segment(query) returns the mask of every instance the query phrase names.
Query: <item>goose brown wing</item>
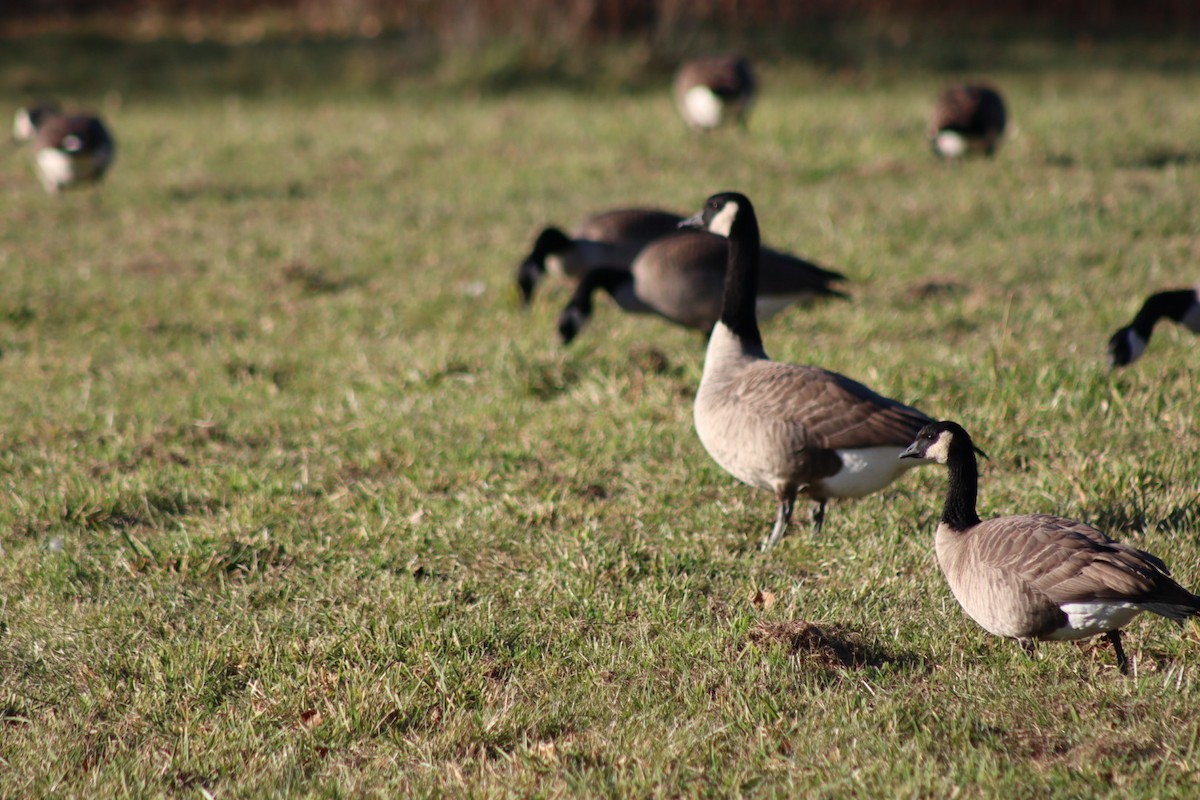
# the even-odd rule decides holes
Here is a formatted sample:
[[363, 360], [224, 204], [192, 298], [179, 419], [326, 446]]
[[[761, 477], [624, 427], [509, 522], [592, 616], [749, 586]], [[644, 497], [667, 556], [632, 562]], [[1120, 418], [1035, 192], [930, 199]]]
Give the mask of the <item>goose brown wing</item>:
[[809, 444], [830, 449], [847, 449], [883, 446], [903, 447], [911, 443], [920, 429], [933, 420], [921, 412], [878, 394], [865, 386], [842, 375], [816, 367], [761, 361], [744, 370], [737, 380], [734, 390], [742, 413], [758, 415], [801, 428]]
[[642, 243], [651, 241], [676, 230], [682, 217], [673, 213], [656, 209], [634, 209], [619, 209], [598, 214], [584, 221], [572, 231], [572, 238], [608, 242], [629, 242]]
[[844, 281], [845, 277], [842, 273], [821, 267], [798, 257], [779, 251], [763, 247], [760, 257], [759, 294], [785, 294], [805, 292], [821, 295], [844, 296], [842, 292], [832, 288], [831, 284]]
[[1164, 592], [1172, 596], [1179, 587], [1170, 577], [1162, 561], [1155, 556], [1109, 539], [1105, 534], [1083, 523], [1050, 515], [1029, 515], [997, 518], [985, 521], [971, 530], [971, 542], [980, 561], [1019, 578], [1033, 590], [1057, 604], [1108, 600], [1142, 602], [1155, 600]]

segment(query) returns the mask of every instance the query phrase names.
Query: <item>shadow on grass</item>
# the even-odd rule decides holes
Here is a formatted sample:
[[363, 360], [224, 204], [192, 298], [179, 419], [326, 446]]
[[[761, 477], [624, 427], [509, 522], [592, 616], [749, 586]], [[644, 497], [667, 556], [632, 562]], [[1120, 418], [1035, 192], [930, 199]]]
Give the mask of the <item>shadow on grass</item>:
[[1184, 150], [1172, 148], [1154, 148], [1127, 158], [1117, 160], [1116, 164], [1120, 167], [1139, 169], [1164, 169], [1168, 167], [1193, 165], [1200, 162], [1200, 150]]
[[1090, 524], [1116, 538], [1122, 533], [1143, 533], [1152, 526], [1158, 530], [1174, 533], [1192, 531], [1200, 527], [1200, 499], [1195, 499], [1190, 502], [1175, 506], [1157, 518], [1150, 517], [1144, 509], [1135, 508], [1123, 505], [1110, 506], [1093, 510], [1085, 510], [1084, 517]]
[[827, 625], [798, 620], [780, 622], [759, 622], [749, 632], [749, 640], [760, 648], [776, 645], [786, 647], [790, 654], [809, 664], [828, 670], [877, 668], [887, 665], [910, 668], [920, 664], [922, 660], [910, 653], [894, 653], [868, 640], [861, 634], [836, 625]]

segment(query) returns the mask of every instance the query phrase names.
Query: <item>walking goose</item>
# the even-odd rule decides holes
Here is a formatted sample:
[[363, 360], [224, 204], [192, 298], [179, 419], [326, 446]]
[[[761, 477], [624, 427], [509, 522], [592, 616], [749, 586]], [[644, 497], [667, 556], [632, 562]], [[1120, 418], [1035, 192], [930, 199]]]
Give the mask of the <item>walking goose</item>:
[[778, 500], [777, 521], [761, 549], [768, 550], [780, 540], [790, 521], [796, 496], [801, 492], [818, 504], [812, 517], [819, 532], [828, 499], [861, 497], [885, 487], [916, 463], [896, 458], [931, 417], [886, 397], [842, 375], [816, 367], [774, 362], [766, 356], [756, 318], [755, 303], [759, 278], [759, 229], [754, 209], [745, 195], [729, 192], [710, 196], [702, 211], [684, 223], [722, 233], [728, 238], [728, 259], [720, 317], [713, 329], [694, 406], [695, 427], [703, 446], [722, 468], [747, 484], [773, 492]]
[[[572, 298], [559, 316], [558, 327], [564, 344], [569, 344], [589, 321], [593, 310], [592, 297], [597, 290], [607, 291], [622, 309], [628, 312], [656, 314], [679, 325], [709, 333], [720, 315], [722, 293], [728, 256], [728, 245], [724, 237], [706, 231], [684, 230], [655, 240], [640, 252], [629, 269], [601, 268], [590, 271], [581, 279]], [[757, 298], [757, 311], [766, 320], [793, 303], [825, 297], [846, 297], [831, 284], [845, 280], [843, 275], [781, 252], [763, 248], [761, 252], [761, 273]]]
[[994, 155], [1006, 126], [1006, 109], [1000, 94], [993, 88], [983, 85], [954, 85], [946, 88], [937, 98], [929, 128], [929, 137], [935, 153], [948, 159], [964, 155], [968, 150], [981, 151], [989, 157]]
[[595, 267], [606, 266], [628, 269], [637, 253], [648, 243], [677, 229], [682, 216], [658, 209], [632, 208], [606, 211], [587, 218], [567, 234], [557, 227], [547, 227], [539, 234], [531, 251], [518, 268], [517, 281], [524, 306], [529, 304], [537, 284], [549, 269], [576, 280]]
[[64, 115], [52, 103], [18, 111], [14, 123], [14, 138], [32, 141], [35, 165], [40, 179], [47, 192], [56, 193], [66, 188], [88, 182], [100, 182], [115, 157], [115, 142], [100, 118], [92, 114]]
[[1127, 366], [1140, 357], [1148, 345], [1154, 327], [1161, 318], [1169, 318], [1194, 333], [1200, 333], [1200, 286], [1192, 288], [1159, 292], [1148, 297], [1131, 323], [1113, 334], [1108, 343], [1110, 366], [1115, 367]]
[[1112, 540], [1097, 529], [1078, 521], [1046, 514], [999, 517], [982, 522], [976, 512], [978, 472], [974, 446], [968, 433], [956, 422], [944, 421], [926, 425], [900, 457], [931, 460], [949, 467], [949, 483], [943, 513], [935, 534], [936, 557], [953, 593], [967, 615], [991, 634], [1016, 639], [1031, 656], [1035, 640], [1075, 640], [1102, 634], [1112, 643], [1121, 673], [1128, 673], [1128, 663], [1122, 646], [1120, 629], [1145, 610], [1179, 621], [1200, 614], [1200, 599], [1172, 580], [1164, 563], [1154, 555]]
[[749, 111], [755, 95], [756, 81], [748, 61], [740, 56], [727, 55], [690, 60], [684, 63], [677, 72], [674, 82], [674, 95], [679, 112], [690, 128], [697, 131], [709, 130], [717, 127], [727, 120], [734, 120], [745, 129]]

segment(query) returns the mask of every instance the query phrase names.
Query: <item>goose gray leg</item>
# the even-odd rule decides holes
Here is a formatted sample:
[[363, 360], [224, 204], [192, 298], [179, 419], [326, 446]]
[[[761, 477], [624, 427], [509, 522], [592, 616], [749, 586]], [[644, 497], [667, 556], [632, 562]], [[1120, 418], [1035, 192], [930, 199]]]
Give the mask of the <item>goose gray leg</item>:
[[815, 534], [820, 534], [824, 523], [827, 501], [825, 500], [819, 500], [817, 506], [813, 509], [811, 517]]
[[795, 493], [791, 492], [790, 496], [780, 498], [776, 521], [772, 531], [768, 538], [762, 544], [760, 550], [765, 553], [771, 550], [781, 538], [789, 525], [793, 510], [795, 499]]
[[1025, 638], [1017, 640], [1026, 654], [1031, 659], [1035, 659], [1036, 647], [1034, 639]]
[[1123, 675], [1129, 675], [1128, 661], [1122, 645], [1120, 630], [1112, 630], [1103, 635], [1112, 644], [1115, 651], [1118, 668]]

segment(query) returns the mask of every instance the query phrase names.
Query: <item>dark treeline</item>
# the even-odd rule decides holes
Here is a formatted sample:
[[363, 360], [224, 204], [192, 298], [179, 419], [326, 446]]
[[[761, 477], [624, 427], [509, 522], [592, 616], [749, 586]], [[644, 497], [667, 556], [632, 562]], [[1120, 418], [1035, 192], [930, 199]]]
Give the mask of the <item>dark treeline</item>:
[[701, 25], [744, 30], [781, 25], [810, 24], [853, 19], [923, 21], [951, 24], [1030, 24], [1098, 33], [1114, 32], [1200, 30], [1200, 2], [1191, 0], [956, 0], [21, 0], [0, 3], [0, 19], [10, 30], [33, 29], [45, 30], [75, 25], [81, 21], [102, 19], [110, 23], [126, 18], [195, 19], [222, 23], [269, 13], [283, 18], [302, 30], [359, 32], [386, 28], [430, 31], [445, 39], [480, 38], [498, 34], [535, 35], [539, 33], [568, 34], [579, 40], [607, 40], [634, 35], [661, 37]]

